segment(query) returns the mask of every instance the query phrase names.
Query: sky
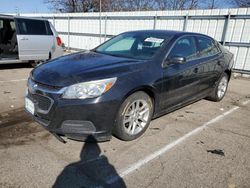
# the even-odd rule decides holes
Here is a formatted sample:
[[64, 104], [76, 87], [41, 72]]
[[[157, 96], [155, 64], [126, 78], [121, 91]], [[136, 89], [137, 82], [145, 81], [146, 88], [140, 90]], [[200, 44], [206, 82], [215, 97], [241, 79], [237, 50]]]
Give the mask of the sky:
[[[42, 13], [46, 13], [53, 12], [48, 8], [48, 4], [46, 4], [45, 5], [44, 0], [0, 0], [0, 14], [3, 13]], [[216, 4], [220, 5], [220, 7], [227, 8], [232, 7], [227, 3], [224, 2], [228, 2], [231, 0], [215, 0]]]
[[17, 13], [17, 10], [19, 10], [19, 13], [42, 13], [51, 12], [51, 11], [48, 7], [48, 5], [44, 3], [44, 0], [0, 0], [0, 5], [1, 3], [0, 9], [0, 13]]

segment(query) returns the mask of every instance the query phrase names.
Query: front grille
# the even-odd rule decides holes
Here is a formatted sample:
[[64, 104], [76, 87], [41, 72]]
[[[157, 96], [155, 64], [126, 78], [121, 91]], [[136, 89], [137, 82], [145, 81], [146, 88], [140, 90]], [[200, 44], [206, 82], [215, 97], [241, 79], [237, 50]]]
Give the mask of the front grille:
[[35, 104], [36, 106], [36, 111], [39, 113], [44, 114], [48, 114], [54, 102], [54, 100], [48, 96], [50, 95], [48, 94], [58, 94], [60, 93], [60, 89], [56, 87], [45, 85], [34, 81], [30, 78], [29, 77], [28, 84], [28, 95]]
[[33, 102], [36, 103], [39, 109], [44, 111], [48, 111], [50, 108], [52, 104], [52, 101], [47, 97], [37, 94], [30, 94], [31, 98], [35, 101]]
[[49, 85], [38, 82], [32, 79], [30, 79], [31, 82], [38, 85], [39, 87], [47, 90], [53, 91], [57, 91], [61, 89], [61, 87]]

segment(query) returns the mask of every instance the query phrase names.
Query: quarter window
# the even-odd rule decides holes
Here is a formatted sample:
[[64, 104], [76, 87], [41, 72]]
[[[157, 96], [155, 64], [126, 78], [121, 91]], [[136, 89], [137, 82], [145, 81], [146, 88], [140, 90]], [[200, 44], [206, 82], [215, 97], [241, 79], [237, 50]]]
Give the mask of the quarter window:
[[219, 51], [219, 50], [215, 44], [211, 39], [204, 37], [197, 37], [199, 49], [199, 56], [202, 57], [206, 57], [214, 55], [218, 53]]
[[191, 36], [186, 36], [188, 37], [183, 37], [177, 41], [172, 49], [169, 54], [168, 57], [170, 59], [174, 57], [185, 57], [187, 61], [193, 60], [193, 59], [197, 58], [197, 50], [195, 40], [195, 38]]

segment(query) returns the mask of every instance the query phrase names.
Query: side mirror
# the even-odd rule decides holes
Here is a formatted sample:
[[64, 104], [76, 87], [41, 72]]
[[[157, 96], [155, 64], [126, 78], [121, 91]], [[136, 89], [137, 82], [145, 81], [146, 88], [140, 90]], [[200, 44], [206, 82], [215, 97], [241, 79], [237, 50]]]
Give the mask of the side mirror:
[[174, 64], [182, 64], [186, 62], [186, 58], [185, 57], [181, 57], [177, 56], [175, 57], [171, 57], [173, 58], [169, 59], [169, 63]]
[[171, 64], [182, 64], [186, 62], [186, 58], [184, 57], [176, 56], [174, 57], [165, 59], [164, 63], [163, 64], [163, 68], [164, 68]]

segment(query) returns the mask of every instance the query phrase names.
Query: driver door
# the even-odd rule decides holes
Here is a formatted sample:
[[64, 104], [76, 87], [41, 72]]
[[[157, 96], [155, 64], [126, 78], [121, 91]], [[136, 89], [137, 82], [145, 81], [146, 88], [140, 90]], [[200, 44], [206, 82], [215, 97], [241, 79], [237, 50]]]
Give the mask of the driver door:
[[[199, 64], [197, 59], [198, 49], [197, 51], [196, 41], [193, 36], [183, 36], [177, 40], [167, 56], [165, 64], [167, 64], [163, 68], [163, 79], [161, 99], [161, 104], [162, 110], [172, 107], [180, 105], [190, 100], [197, 95], [198, 91], [199, 81]], [[175, 62], [177, 63], [171, 63], [171, 59], [176, 57], [182, 57], [186, 60], [181, 63]]]

